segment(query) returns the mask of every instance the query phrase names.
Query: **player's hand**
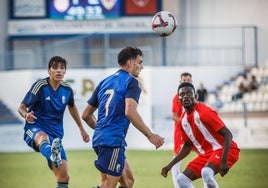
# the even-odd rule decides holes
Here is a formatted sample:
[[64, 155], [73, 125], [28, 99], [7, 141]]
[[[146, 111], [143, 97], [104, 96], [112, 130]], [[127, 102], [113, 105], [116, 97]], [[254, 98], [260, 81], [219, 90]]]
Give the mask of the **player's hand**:
[[86, 142], [86, 143], [90, 141], [90, 137], [86, 131], [84, 130], [81, 131], [81, 135], [82, 137], [84, 142]]
[[219, 172], [222, 177], [226, 175], [228, 173], [229, 169], [228, 165], [226, 164], [228, 163], [222, 163], [221, 161]]
[[26, 122], [30, 124], [34, 124], [35, 123], [35, 119], [37, 119], [37, 117], [35, 116], [33, 111], [29, 112], [28, 112], [25, 117]]
[[167, 166], [165, 167], [163, 167], [161, 173], [162, 176], [166, 178], [169, 170], [170, 170]]
[[151, 143], [155, 145], [156, 149], [157, 149], [163, 145], [164, 143], [164, 138], [160, 136], [157, 134], [151, 134], [148, 138]]

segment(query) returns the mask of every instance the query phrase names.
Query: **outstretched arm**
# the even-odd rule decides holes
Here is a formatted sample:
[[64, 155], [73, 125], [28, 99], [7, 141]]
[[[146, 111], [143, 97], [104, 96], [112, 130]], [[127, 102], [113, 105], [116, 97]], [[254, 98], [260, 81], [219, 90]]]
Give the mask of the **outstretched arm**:
[[165, 139], [157, 134], [152, 133], [150, 129], [148, 127], [144, 122], [137, 110], [137, 103], [134, 99], [130, 98], [126, 98], [125, 100], [126, 106], [125, 113], [128, 118], [135, 127], [146, 136], [151, 143], [155, 145], [156, 149], [163, 145]]
[[178, 153], [168, 165], [162, 168], [161, 174], [163, 177], [167, 177], [167, 175], [171, 168], [177, 163], [183, 159], [187, 156], [188, 156], [191, 151], [193, 147], [193, 145], [191, 141], [186, 141], [183, 146], [179, 153]]

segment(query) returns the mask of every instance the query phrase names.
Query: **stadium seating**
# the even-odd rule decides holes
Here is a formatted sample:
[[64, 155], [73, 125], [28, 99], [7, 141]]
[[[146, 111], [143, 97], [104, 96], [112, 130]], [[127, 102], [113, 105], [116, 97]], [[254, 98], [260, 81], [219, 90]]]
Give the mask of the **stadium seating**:
[[[244, 94], [242, 99], [238, 99], [232, 102], [232, 95], [238, 92], [238, 86], [241, 81], [242, 77], [240, 73], [231, 79], [231, 81], [225, 81], [222, 86], [219, 86], [217, 92], [220, 99], [223, 103], [223, 107], [217, 111], [224, 113], [241, 112], [245, 111], [252, 112], [268, 112], [268, 59], [263, 66], [250, 68], [251, 69], [244, 71], [249, 75], [255, 75], [260, 85], [258, 89]], [[209, 94], [207, 103], [212, 106], [215, 102], [215, 91], [210, 93]]]

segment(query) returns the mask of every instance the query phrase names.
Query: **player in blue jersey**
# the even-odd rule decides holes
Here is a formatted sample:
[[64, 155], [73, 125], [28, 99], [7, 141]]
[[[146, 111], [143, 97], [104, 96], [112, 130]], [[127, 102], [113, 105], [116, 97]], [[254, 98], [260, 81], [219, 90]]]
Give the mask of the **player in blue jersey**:
[[[125, 47], [118, 55], [118, 62], [120, 69], [116, 72], [99, 83], [89, 100], [87, 105], [82, 115], [82, 118], [94, 131], [92, 142], [93, 147], [97, 155], [97, 159], [95, 163], [96, 168], [101, 172], [102, 178], [100, 188], [114, 188], [120, 181], [120, 187], [126, 187], [131, 188], [134, 182], [134, 178], [131, 170], [126, 160], [125, 153], [126, 142], [125, 140], [130, 122], [142, 133], [148, 138], [148, 140], [158, 148], [164, 143], [164, 138], [152, 132], [144, 122], [137, 110], [141, 89], [137, 78], [143, 67], [143, 54], [140, 49], [131, 47]], [[97, 121], [93, 113], [98, 109], [98, 116]]]
[[63, 58], [58, 56], [54, 56], [49, 60], [48, 69], [49, 77], [36, 81], [27, 93], [20, 105], [18, 109], [19, 114], [25, 119], [24, 135], [24, 139], [27, 144], [37, 152], [40, 152], [47, 159], [49, 167], [53, 172], [56, 178], [57, 182], [56, 188], [68, 188], [69, 177], [68, 173], [67, 158], [66, 153], [61, 143], [64, 134], [63, 123], [63, 116], [67, 105], [70, 113], [79, 128], [81, 136], [85, 142], [89, 142], [89, 136], [83, 127], [77, 108], [74, 102], [74, 96], [73, 91], [69, 85], [63, 81], [62, 81], [66, 72], [67, 61]]

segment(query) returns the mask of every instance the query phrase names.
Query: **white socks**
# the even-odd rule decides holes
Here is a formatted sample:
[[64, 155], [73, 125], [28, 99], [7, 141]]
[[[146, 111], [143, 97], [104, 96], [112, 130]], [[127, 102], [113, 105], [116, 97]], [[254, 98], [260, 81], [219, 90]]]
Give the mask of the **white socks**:
[[177, 178], [177, 182], [178, 182], [180, 188], [194, 188], [193, 184], [190, 182], [192, 182], [191, 179], [190, 179], [182, 173], [180, 173]]
[[[219, 187], [215, 179], [214, 178], [214, 172], [211, 168], [207, 167], [203, 167], [201, 171], [201, 175], [204, 183], [204, 187], [207, 188], [219, 188]], [[182, 173], [180, 173], [177, 177], [177, 182], [180, 188], [194, 188], [193, 183], [192, 185], [192, 180], [190, 179]]]
[[201, 173], [203, 179], [204, 185], [204, 187], [211, 188], [219, 188], [219, 187], [215, 179], [214, 178], [214, 172], [211, 168], [207, 167], [203, 167], [205, 168], [202, 168]]
[[172, 178], [174, 186], [174, 188], [180, 188], [177, 181], [177, 178], [180, 172], [181, 161], [177, 163], [171, 168], [171, 170]]

